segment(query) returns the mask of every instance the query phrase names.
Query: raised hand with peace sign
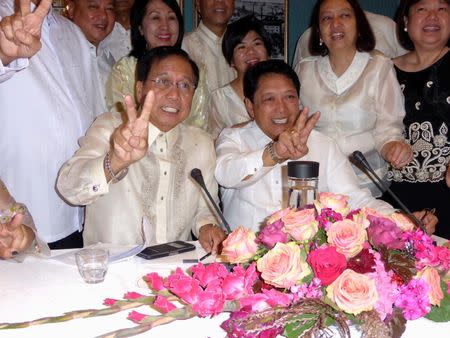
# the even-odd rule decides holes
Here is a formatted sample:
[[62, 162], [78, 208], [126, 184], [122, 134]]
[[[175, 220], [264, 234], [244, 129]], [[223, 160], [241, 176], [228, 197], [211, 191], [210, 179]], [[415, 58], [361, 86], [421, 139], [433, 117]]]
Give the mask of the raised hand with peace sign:
[[277, 142], [274, 143], [274, 150], [280, 158], [295, 160], [305, 156], [308, 152], [307, 141], [310, 134], [317, 122], [320, 116], [319, 112], [314, 113], [311, 117], [308, 117], [309, 108], [305, 107], [301, 112], [293, 127], [285, 131], [279, 135]]
[[51, 6], [52, 0], [41, 0], [33, 13], [30, 9], [30, 0], [20, 0], [19, 5], [19, 11], [10, 16], [2, 18], [0, 25], [0, 58], [3, 64], [8, 64], [18, 58], [29, 58], [38, 52], [41, 47], [41, 30], [43, 22]]
[[[127, 120], [114, 130], [111, 138], [112, 148], [108, 154], [109, 158], [109, 162], [104, 169], [108, 181], [116, 176], [111, 175], [110, 169], [115, 174], [116, 174], [144, 157], [148, 148], [148, 123], [155, 99], [155, 95], [153, 91], [149, 91], [146, 97], [138, 118], [137, 112], [133, 102], [131, 96], [125, 96]], [[106, 167], [110, 164], [110, 168]]]

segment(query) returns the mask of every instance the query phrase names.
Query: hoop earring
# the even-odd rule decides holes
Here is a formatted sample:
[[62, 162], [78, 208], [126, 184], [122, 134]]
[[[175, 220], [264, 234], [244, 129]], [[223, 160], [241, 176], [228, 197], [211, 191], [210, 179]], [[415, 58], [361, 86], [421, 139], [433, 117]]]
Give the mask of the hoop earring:
[[321, 47], [323, 45], [323, 41], [320, 37], [319, 44]]

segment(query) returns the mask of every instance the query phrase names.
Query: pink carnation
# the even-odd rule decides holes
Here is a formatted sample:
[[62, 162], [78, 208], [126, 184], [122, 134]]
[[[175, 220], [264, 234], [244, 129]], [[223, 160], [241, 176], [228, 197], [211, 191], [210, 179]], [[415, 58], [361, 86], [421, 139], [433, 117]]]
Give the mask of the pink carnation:
[[181, 298], [181, 299], [190, 304], [194, 304], [197, 300], [199, 294], [202, 290], [200, 286], [199, 281], [187, 275], [178, 267], [175, 272], [170, 275], [167, 279], [167, 286], [170, 291]]

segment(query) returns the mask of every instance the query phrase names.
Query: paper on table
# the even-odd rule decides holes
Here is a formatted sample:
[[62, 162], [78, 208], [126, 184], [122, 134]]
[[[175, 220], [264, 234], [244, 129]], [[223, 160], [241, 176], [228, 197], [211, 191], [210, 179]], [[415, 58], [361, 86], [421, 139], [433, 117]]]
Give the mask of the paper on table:
[[[150, 228], [151, 228], [147, 218], [143, 217], [142, 221], [141, 232], [142, 240], [143, 244], [141, 244], [134, 246], [124, 246], [100, 242], [96, 244], [83, 247], [86, 248], [103, 248], [109, 250], [109, 263], [117, 262], [128, 258], [133, 257], [139, 253], [145, 248], [150, 245], [151, 235]], [[75, 253], [80, 250], [78, 250], [67, 252], [50, 258], [70, 265], [76, 265], [75, 257]]]

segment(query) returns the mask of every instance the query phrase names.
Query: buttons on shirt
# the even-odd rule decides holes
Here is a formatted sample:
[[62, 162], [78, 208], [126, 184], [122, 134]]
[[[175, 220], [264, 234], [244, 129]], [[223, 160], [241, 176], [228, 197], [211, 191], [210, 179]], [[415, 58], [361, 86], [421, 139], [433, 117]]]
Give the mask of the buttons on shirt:
[[167, 171], [164, 171], [163, 175], [164, 174], [165, 177], [167, 175]]
[[99, 185], [94, 185], [92, 188], [94, 192], [98, 192], [99, 188]]

